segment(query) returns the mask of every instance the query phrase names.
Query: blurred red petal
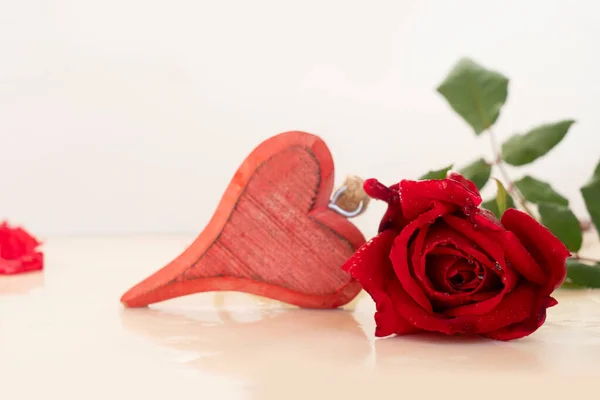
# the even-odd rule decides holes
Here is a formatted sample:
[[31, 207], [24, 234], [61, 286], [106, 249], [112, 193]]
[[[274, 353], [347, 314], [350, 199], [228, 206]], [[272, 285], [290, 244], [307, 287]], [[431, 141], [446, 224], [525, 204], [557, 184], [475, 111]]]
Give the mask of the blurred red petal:
[[5, 221], [0, 226], [0, 274], [10, 275], [39, 270], [43, 269], [43, 254], [35, 249], [40, 245], [40, 242], [23, 229], [19, 227], [14, 228], [9, 226]]

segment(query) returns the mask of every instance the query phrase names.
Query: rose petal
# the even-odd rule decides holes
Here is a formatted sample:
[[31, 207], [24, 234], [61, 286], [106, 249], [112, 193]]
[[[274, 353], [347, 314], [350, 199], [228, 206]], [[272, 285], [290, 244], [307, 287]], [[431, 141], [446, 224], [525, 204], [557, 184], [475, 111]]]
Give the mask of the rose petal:
[[425, 242], [425, 246], [424, 253], [437, 254], [440, 252], [445, 252], [446, 254], [450, 254], [446, 249], [440, 246], [441, 244], [452, 243], [457, 249], [463, 251], [458, 253], [464, 256], [464, 255], [471, 256], [481, 264], [490, 268], [494, 267], [495, 263], [490, 260], [487, 256], [478, 250], [476, 244], [458, 231], [451, 228], [447, 225], [438, 221], [436, 224], [429, 229]]
[[[503, 283], [506, 279], [506, 274], [501, 277], [494, 272], [488, 268], [482, 268], [483, 272], [483, 279], [482, 284], [480, 290], [482, 292], [490, 292], [499, 293], [505, 285]], [[509, 274], [516, 278], [519, 275], [513, 271]]]
[[479, 208], [473, 216], [474, 227], [479, 228], [485, 230], [497, 231], [501, 232], [506, 231], [500, 222], [494, 214], [487, 210]]
[[[485, 301], [492, 298], [501, 292], [502, 285], [500, 279], [494, 273], [487, 273], [487, 271], [493, 268], [495, 264], [490, 261], [487, 256], [475, 249], [475, 244], [455, 230], [451, 229], [444, 223], [438, 221], [434, 226], [430, 228], [427, 235], [424, 253], [424, 258], [428, 255], [452, 255], [462, 258], [469, 259], [471, 255], [475, 261], [488, 268], [483, 268], [483, 280], [481, 286], [475, 291], [467, 295], [457, 295], [441, 296], [431, 293], [429, 295], [436, 310], [441, 311], [465, 305], [465, 310], [460, 308], [456, 311], [450, 311], [450, 313], [455, 312], [475, 315], [480, 313], [477, 308], [473, 309], [466, 306], [475, 301]], [[518, 276], [513, 271], [509, 271], [508, 278], [504, 277], [509, 284], [509, 288], [499, 297], [491, 308], [495, 307], [507, 291], [513, 288]], [[447, 247], [440, 247], [444, 243], [451, 243], [461, 250], [454, 249]], [[427, 275], [431, 275], [432, 272], [428, 268]], [[439, 278], [445, 281], [445, 276]], [[465, 253], [470, 251], [470, 255]]]
[[482, 201], [479, 195], [469, 190], [462, 184], [453, 180], [446, 179], [440, 180], [426, 180], [420, 181], [404, 180], [400, 182], [400, 198], [403, 214], [409, 220], [413, 220], [425, 212], [430, 208], [433, 201], [441, 201], [452, 204], [462, 208], [473, 208], [479, 205]]
[[440, 242], [434, 242], [432, 246], [430, 241], [430, 244], [426, 247], [430, 250], [429, 251], [425, 250], [427, 251], [429, 255], [449, 255], [457, 257], [466, 257], [465, 253], [453, 248], [449, 247], [439, 246], [435, 246], [435, 245]]
[[397, 313], [414, 326], [423, 330], [441, 332], [447, 334], [478, 334], [497, 330], [524, 320], [534, 313], [532, 308], [538, 295], [538, 290], [535, 285], [528, 282], [521, 283], [512, 291], [505, 296], [503, 301], [487, 314], [483, 315], [473, 315], [451, 318], [441, 314], [435, 314], [429, 313], [412, 300], [400, 284], [393, 283], [389, 293]]
[[[533, 314], [535, 301], [539, 295], [539, 288], [528, 282], [522, 281], [515, 289], [506, 294], [500, 303], [491, 310], [482, 314], [477, 314], [456, 318], [459, 320], [464, 318], [468, 321], [471, 319], [475, 321], [475, 328], [476, 332], [481, 333], [492, 331], [524, 320]], [[486, 302], [476, 303], [477, 304], [483, 304]]]
[[550, 293], [562, 284], [566, 276], [566, 258], [569, 257], [570, 253], [560, 240], [553, 235], [549, 230], [528, 215], [515, 209], [507, 209], [500, 220], [505, 228], [513, 233], [519, 240], [545, 273], [546, 279], [546, 284], [544, 290], [546, 294]]
[[[433, 284], [429, 279], [425, 270], [426, 264], [426, 259], [422, 256], [423, 252], [425, 239], [428, 231], [428, 226], [420, 228], [416, 237], [413, 241], [409, 249], [409, 254], [413, 254], [411, 261], [414, 275], [426, 293], [436, 292]], [[455, 258], [452, 263], [456, 261]]]
[[479, 293], [479, 288], [467, 293], [461, 292], [456, 292], [448, 283], [446, 279], [449, 269], [456, 263], [459, 258], [465, 258], [459, 251], [459, 256], [447, 255], [429, 256], [431, 260], [427, 260], [427, 274], [426, 279], [432, 284], [424, 287], [430, 301], [433, 306], [433, 310], [437, 312], [442, 312], [447, 309], [474, 302], [487, 300], [492, 297], [497, 293]]
[[3, 222], [0, 226], [0, 274], [14, 274], [43, 269], [43, 254], [39, 251], [35, 250], [40, 244], [40, 242], [23, 229], [19, 227], [10, 227], [7, 222]]
[[425, 278], [432, 285], [424, 287], [425, 288], [430, 296], [436, 292], [442, 295], [445, 293], [453, 292], [453, 290], [446, 280], [447, 272], [450, 267], [459, 259], [455, 256], [449, 256], [441, 255], [439, 256], [431, 256], [431, 261], [428, 261], [428, 270]]
[[[430, 299], [436, 302], [438, 308], [454, 307], [472, 301], [472, 298], [463, 293], [456, 293], [461, 298], [453, 298], [452, 293], [456, 292], [446, 280], [449, 268], [460, 259], [468, 260], [471, 257], [458, 250], [446, 247], [434, 247], [431, 251], [423, 250], [420, 252], [412, 250], [412, 246], [420, 249], [424, 249], [424, 244], [428, 231], [427, 229], [420, 229], [416, 237], [411, 246], [413, 271], [422, 288]], [[486, 271], [477, 264], [478, 268], [475, 268], [477, 275]], [[439, 249], [440, 253], [450, 255], [433, 255], [432, 252]]]
[[485, 292], [481, 293], [477, 292], [475, 293], [471, 292], [469, 293], [447, 294], [444, 296], [440, 296], [440, 293], [432, 296], [431, 301], [435, 311], [446, 316], [451, 316], [445, 311], [473, 304], [487, 300], [495, 296], [497, 293]]
[[493, 258], [500, 266], [503, 270], [507, 268], [504, 256], [504, 252], [501, 246], [501, 241], [497, 240], [496, 235], [489, 230], [481, 230], [475, 229], [473, 225], [468, 221], [464, 219], [451, 215], [447, 215], [443, 219], [448, 225], [468, 238]]
[[514, 234], [507, 230], [504, 235], [504, 245], [506, 258], [519, 273], [528, 280], [541, 285], [545, 284], [546, 278], [542, 269], [524, 247]]
[[370, 178], [365, 180], [363, 184], [363, 188], [366, 194], [372, 198], [378, 200], [389, 202], [392, 196], [392, 189], [386, 186], [377, 180], [378, 179]]
[[395, 229], [399, 231], [406, 226], [408, 222], [403, 215], [400, 203], [400, 196], [398, 190], [398, 184], [387, 187], [375, 179], [371, 178], [366, 180], [363, 185], [364, 190], [370, 197], [387, 202], [388, 206], [386, 211], [380, 222], [378, 232], [380, 233], [387, 229]]
[[376, 324], [375, 335], [377, 337], [384, 337], [392, 335], [399, 331], [405, 334], [413, 332], [414, 327], [403, 321], [400, 325], [400, 329], [398, 323], [399, 319], [396, 315], [394, 307], [390, 299], [387, 295], [379, 295], [379, 299], [376, 303], [376, 310], [374, 318]]
[[450, 267], [447, 273], [446, 279], [450, 285], [452, 284], [454, 279], [458, 278], [462, 282], [454, 284], [455, 290], [464, 291], [464, 289], [475, 289], [474, 283], [478, 286], [481, 281], [477, 278], [478, 274], [477, 270], [482, 268], [477, 264], [476, 264], [471, 260], [468, 261], [462, 258]]
[[[441, 202], [434, 202], [432, 209], [422, 214], [403, 229], [399, 236], [396, 237], [390, 253], [390, 257], [395, 272], [400, 282], [408, 294], [422, 307], [427, 311], [432, 312], [432, 308], [430, 303], [421, 286], [417, 283], [412, 275], [412, 265], [408, 254], [409, 242], [413, 235], [417, 229], [426, 229], [430, 223], [450, 212], [454, 211], [454, 207]], [[420, 253], [421, 249], [415, 248], [415, 251]]]
[[377, 311], [375, 315], [376, 327], [376, 337], [387, 336], [394, 333], [401, 334], [413, 333], [419, 330], [406, 321], [396, 312], [387, 290], [390, 283], [397, 282], [394, 271], [388, 256], [397, 233], [392, 230], [386, 230], [375, 237], [358, 249], [355, 253], [341, 268], [346, 271], [355, 279], [360, 282], [364, 290], [368, 292], [376, 304]]
[[459, 173], [455, 171], [448, 171], [447, 176], [447, 178], [458, 182], [465, 186], [467, 189], [476, 194], [479, 195], [479, 190], [475, 184], [471, 181], [467, 179]]
[[44, 258], [42, 252], [37, 252], [28, 254], [18, 259], [12, 260], [8, 260], [0, 257], [0, 275], [11, 275], [21, 273], [29, 272], [43, 269], [43, 260]]
[[485, 315], [497, 307], [503, 300], [505, 296], [513, 290], [519, 280], [518, 274], [513, 269], [507, 269], [503, 275], [502, 280], [504, 286], [501, 291], [491, 294], [494, 296], [473, 304], [463, 305], [443, 311], [446, 316], [460, 317], [465, 316]]
[[554, 298], [549, 296], [545, 301], [545, 307], [548, 308], [552, 307], [558, 304], [558, 301]]
[[26, 253], [35, 250], [41, 243], [27, 232], [18, 226], [13, 232], [14, 238], [21, 243], [22, 247]]
[[542, 326], [546, 319], [546, 308], [542, 305], [539, 309], [539, 311], [523, 321], [518, 323], [512, 324], [506, 327], [493, 331], [481, 334], [483, 336], [497, 340], [505, 341], [518, 339], [529, 335], [534, 332]]
[[32, 253], [41, 243], [21, 228], [18, 227], [14, 228], [9, 227], [5, 221], [0, 227], [0, 257], [10, 260], [16, 259], [25, 254]]

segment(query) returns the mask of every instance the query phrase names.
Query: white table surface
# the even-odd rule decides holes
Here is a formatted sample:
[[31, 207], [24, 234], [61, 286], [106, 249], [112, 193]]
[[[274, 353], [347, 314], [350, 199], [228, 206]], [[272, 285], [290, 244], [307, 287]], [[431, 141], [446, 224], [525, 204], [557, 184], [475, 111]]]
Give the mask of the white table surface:
[[[46, 271], [13, 277], [0, 277], [0, 400], [34, 399], [270, 399], [472, 399], [542, 399], [578, 396], [591, 399], [600, 397], [600, 291], [558, 291], [559, 306], [550, 309], [546, 324], [529, 338], [506, 343], [487, 340], [447, 338], [431, 335], [374, 339], [373, 302], [364, 293], [342, 310], [330, 311], [301, 310], [269, 300], [238, 293], [205, 293], [172, 300], [144, 309], [124, 309], [118, 301], [124, 291], [180, 253], [194, 237], [59, 237], [45, 239]], [[588, 249], [588, 254], [600, 255], [596, 249]]]

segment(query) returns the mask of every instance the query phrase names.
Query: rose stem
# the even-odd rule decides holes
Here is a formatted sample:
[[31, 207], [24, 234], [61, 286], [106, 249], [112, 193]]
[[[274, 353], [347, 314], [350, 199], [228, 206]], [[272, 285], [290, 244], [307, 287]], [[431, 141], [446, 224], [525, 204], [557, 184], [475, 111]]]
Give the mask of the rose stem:
[[592, 226], [592, 225], [591, 221], [585, 220], [584, 221], [580, 221], [580, 225], [581, 229], [583, 232], [587, 232], [587, 231], [591, 230]]
[[600, 263], [600, 260], [590, 258], [586, 257], [579, 256], [578, 254], [573, 254], [572, 257], [573, 258], [580, 261], [586, 261], [596, 263]]
[[508, 192], [515, 197], [526, 213], [535, 218], [534, 214], [528, 206], [524, 197], [518, 189], [510, 177], [504, 165], [502, 158], [500, 149], [496, 140], [494, 132], [489, 127], [487, 130], [489, 135], [494, 159], [493, 165], [497, 166], [503, 178], [506, 182]]
[[[525, 211], [531, 216], [535, 218], [530, 208], [528, 207], [525, 199], [521, 192], [516, 187], [508, 174], [504, 165], [494, 132], [489, 127], [487, 130], [489, 135], [492, 149], [495, 159], [492, 164], [497, 166], [507, 185], [507, 189], [510, 194], [516, 197], [518, 201]], [[585, 232], [591, 229], [592, 225], [590, 221], [582, 221], [580, 223], [582, 231]]]

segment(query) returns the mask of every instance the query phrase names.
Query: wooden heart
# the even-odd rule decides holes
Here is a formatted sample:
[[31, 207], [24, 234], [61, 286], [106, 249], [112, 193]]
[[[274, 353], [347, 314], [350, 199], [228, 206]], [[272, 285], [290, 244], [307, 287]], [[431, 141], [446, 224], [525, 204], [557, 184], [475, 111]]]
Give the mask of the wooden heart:
[[328, 208], [334, 181], [334, 164], [328, 148], [319, 137], [303, 132], [286, 132], [273, 137], [260, 144], [240, 166], [225, 192], [210, 222], [191, 245], [170, 263], [125, 293], [120, 300], [127, 307], [140, 307], [173, 298], [200, 292], [215, 291], [240, 291], [266, 297], [306, 308], [334, 308], [349, 303], [360, 291], [362, 286], [341, 269], [342, 264], [366, 241], [360, 231], [345, 218]]

